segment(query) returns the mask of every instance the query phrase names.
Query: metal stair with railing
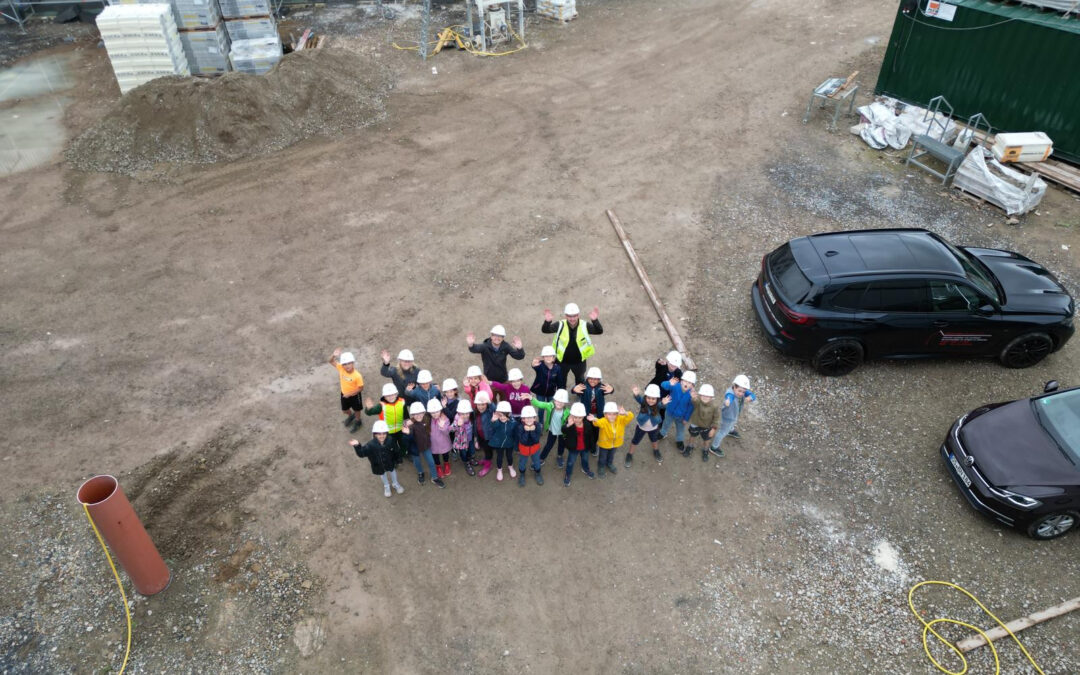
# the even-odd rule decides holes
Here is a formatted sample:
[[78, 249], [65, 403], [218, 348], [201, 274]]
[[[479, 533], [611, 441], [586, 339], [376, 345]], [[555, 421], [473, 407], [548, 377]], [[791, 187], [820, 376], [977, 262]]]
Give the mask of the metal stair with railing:
[[[947, 184], [955, 174], [966, 153], [968, 142], [978, 128], [985, 128], [988, 135], [991, 127], [985, 117], [980, 112], [973, 115], [968, 122], [967, 137], [962, 137], [963, 143], [949, 144], [946, 139], [949, 123], [953, 115], [953, 109], [945, 97], [940, 95], [931, 99], [923, 119], [927, 124], [927, 131], [923, 134], [915, 134], [912, 141], [912, 147], [906, 163], [914, 165], [942, 179], [942, 185]], [[940, 171], [925, 161], [928, 156], [944, 164], [944, 171]]]

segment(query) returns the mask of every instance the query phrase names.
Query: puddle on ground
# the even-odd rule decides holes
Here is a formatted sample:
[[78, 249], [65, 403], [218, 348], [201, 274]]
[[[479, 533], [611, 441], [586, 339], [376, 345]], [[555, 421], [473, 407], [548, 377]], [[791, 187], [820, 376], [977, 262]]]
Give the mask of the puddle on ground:
[[71, 99], [63, 94], [75, 85], [72, 69], [77, 56], [73, 53], [47, 55], [25, 60], [8, 68], [0, 69], [0, 175], [7, 175], [47, 163], [57, 155], [65, 142], [65, 130], [62, 124], [64, 109]]

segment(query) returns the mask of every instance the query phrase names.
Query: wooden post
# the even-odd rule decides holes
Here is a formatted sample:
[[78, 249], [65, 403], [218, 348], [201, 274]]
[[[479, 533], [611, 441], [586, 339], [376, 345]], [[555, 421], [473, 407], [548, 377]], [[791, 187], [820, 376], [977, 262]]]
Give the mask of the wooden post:
[[684, 363], [687, 370], [695, 370], [695, 365], [688, 353], [686, 347], [673, 323], [666, 312], [621, 223], [612, 209], [608, 209], [606, 213], [616, 232], [656, 311], [675, 349], [682, 354]]
[[[1030, 614], [1030, 616], [1019, 618], [1004, 625], [1014, 633], [1055, 617], [1080, 609], [1080, 596], [1056, 606]], [[959, 641], [956, 645], [960, 651], [967, 652], [987, 644], [986, 640], [980, 635], [975, 636]], [[988, 639], [994, 641], [1008, 635], [1007, 631], [999, 626], [985, 632]]]

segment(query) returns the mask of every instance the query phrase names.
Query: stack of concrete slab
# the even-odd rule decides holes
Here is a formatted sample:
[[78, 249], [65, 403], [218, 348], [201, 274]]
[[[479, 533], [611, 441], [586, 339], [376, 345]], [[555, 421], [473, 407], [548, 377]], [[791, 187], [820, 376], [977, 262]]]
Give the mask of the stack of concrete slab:
[[[212, 28], [219, 24], [222, 19], [217, 0], [169, 0], [177, 27], [181, 29], [203, 29]], [[147, 4], [152, 3], [156, 0], [112, 0], [110, 4]]]
[[233, 41], [277, 37], [278, 35], [276, 23], [272, 16], [268, 15], [231, 19], [226, 19], [225, 24], [229, 37]]
[[187, 76], [191, 73], [183, 49], [171, 6], [167, 4], [140, 4], [136, 5], [108, 5], [98, 17], [96, 21], [122, 94], [155, 78], [171, 75]]
[[560, 21], [569, 21], [577, 17], [576, 0], [537, 0], [536, 7], [536, 13], [542, 16]]
[[231, 64], [234, 70], [251, 74], [259, 75], [264, 74], [280, 61], [282, 54], [282, 48], [280, 40], [276, 34], [272, 37], [233, 40], [230, 55]]
[[188, 62], [191, 73], [195, 75], [217, 75], [231, 70], [229, 59], [230, 41], [223, 23], [219, 23], [212, 28], [193, 30], [180, 30], [180, 37]]
[[271, 15], [270, 0], [218, 0], [219, 6], [222, 16], [228, 19], [235, 19], [249, 17], [265, 17]]

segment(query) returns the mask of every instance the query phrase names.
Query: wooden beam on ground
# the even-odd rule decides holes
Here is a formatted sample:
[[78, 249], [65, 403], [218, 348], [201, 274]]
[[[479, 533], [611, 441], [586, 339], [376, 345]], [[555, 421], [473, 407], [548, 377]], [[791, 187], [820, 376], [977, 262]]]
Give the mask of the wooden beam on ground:
[[608, 209], [606, 213], [618, 236], [658, 315], [676, 350], [683, 355], [684, 365], [688, 371], [695, 369], [694, 363], [688, 353], [685, 345], [675, 326], [671, 321], [633, 247], [624, 228], [613, 210]]
[[[1030, 614], [1031, 615], [1006, 623], [1006, 627], [1015, 634], [1029, 627], [1067, 613], [1080, 609], [1080, 596], [1056, 606]], [[956, 645], [961, 652], [967, 652], [987, 644], [986, 640], [980, 635], [959, 641]], [[989, 641], [994, 641], [1008, 635], [1005, 629], [999, 626], [985, 632]]]
[[840, 94], [850, 86], [859, 73], [860, 71], [856, 70], [848, 76], [843, 84], [836, 90], [827, 97], [834, 98]]

